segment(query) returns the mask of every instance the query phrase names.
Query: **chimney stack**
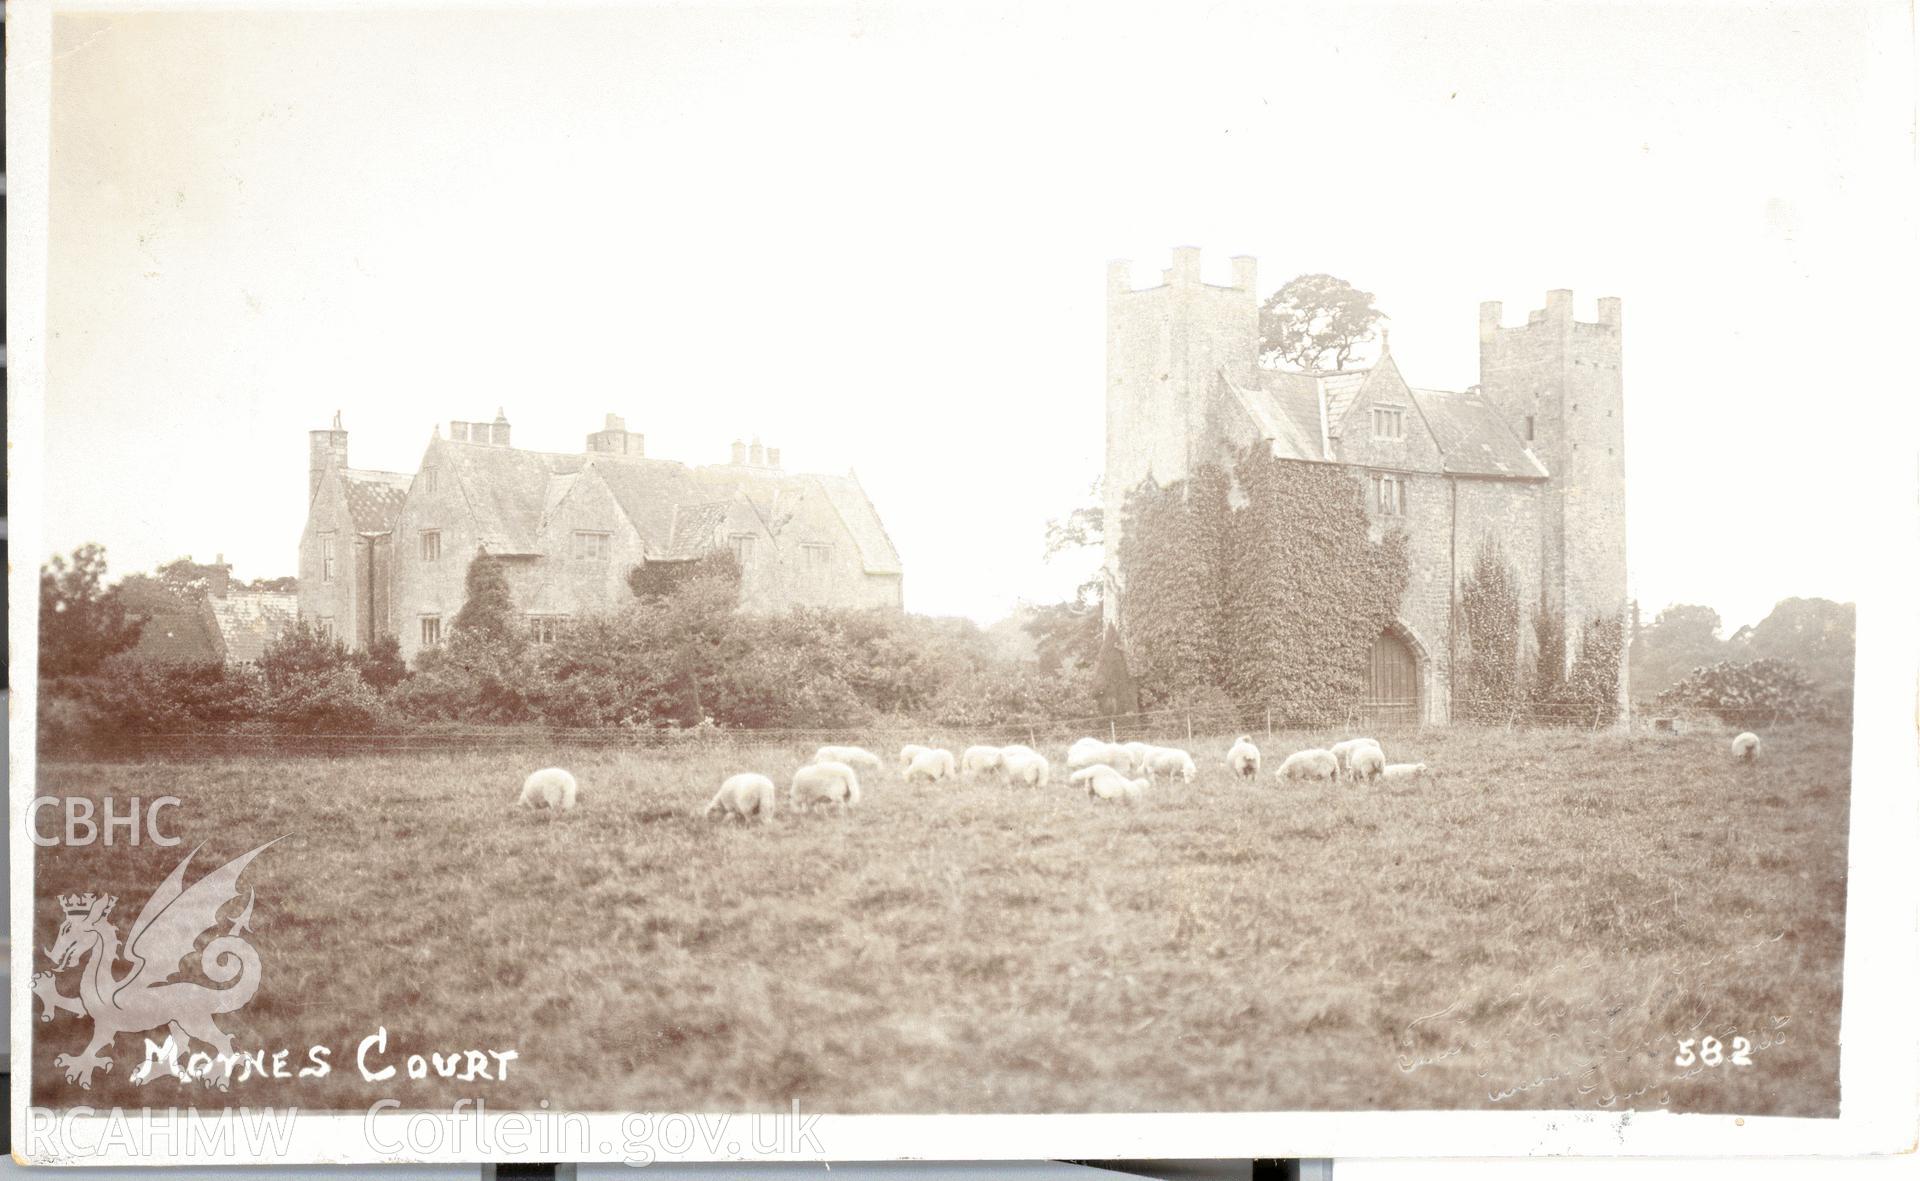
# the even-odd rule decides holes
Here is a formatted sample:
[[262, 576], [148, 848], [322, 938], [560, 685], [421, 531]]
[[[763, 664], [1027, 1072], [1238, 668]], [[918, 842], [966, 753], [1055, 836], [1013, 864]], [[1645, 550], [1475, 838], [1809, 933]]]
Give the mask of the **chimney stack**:
[[736, 437], [731, 446], [731, 463], [735, 465], [745, 465], [747, 456], [747, 445], [741, 440]]
[[780, 449], [775, 447], [768, 447], [766, 450], [766, 466], [773, 469], [780, 469]]
[[623, 416], [609, 412], [605, 416], [603, 430], [587, 434], [586, 448], [589, 453], [626, 455], [638, 458], [644, 456], [644, 435], [627, 430]]
[[343, 428], [340, 412], [336, 410], [330, 429], [310, 431], [310, 478], [309, 497], [310, 503], [316, 495], [324, 473], [328, 466], [343, 468], [347, 467], [347, 431]]
[[224, 553], [217, 553], [209, 576], [207, 592], [211, 598], [226, 599], [229, 593], [231, 568], [224, 560]]
[[765, 453], [764, 448], [758, 436], [754, 436], [750, 446], [749, 462], [751, 466], [760, 467], [765, 466]]

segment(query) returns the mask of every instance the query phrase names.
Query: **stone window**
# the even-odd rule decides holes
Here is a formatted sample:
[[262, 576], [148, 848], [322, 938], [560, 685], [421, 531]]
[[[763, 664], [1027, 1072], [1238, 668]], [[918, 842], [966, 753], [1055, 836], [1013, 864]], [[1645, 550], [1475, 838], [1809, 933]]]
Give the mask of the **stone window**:
[[429, 563], [438, 562], [441, 556], [441, 532], [437, 530], [421, 531], [419, 536], [420, 544], [419, 552], [421, 561]]
[[831, 562], [832, 548], [831, 544], [803, 544], [801, 548], [805, 567], [810, 574], [821, 575], [829, 568]]
[[572, 556], [578, 560], [604, 561], [609, 559], [611, 554], [611, 534], [606, 532], [578, 531], [573, 533]]
[[1397, 440], [1404, 438], [1404, 409], [1389, 407], [1373, 407], [1372, 412], [1372, 431], [1374, 439]]
[[736, 561], [744, 568], [752, 554], [755, 537], [750, 533], [738, 533], [729, 535], [728, 540], [729, 547]]
[[424, 490], [429, 493], [437, 491], [437, 470], [433, 466], [423, 467], [420, 474]]
[[331, 532], [322, 532], [319, 539], [320, 549], [321, 579], [323, 583], [333, 582], [335, 575], [335, 535]]
[[317, 621], [317, 628], [320, 636], [324, 641], [331, 642], [336, 638], [335, 621], [332, 616], [320, 616]]
[[423, 647], [437, 646], [441, 642], [442, 636], [441, 617], [437, 615], [421, 615], [420, 620], [420, 642]]
[[1525, 439], [1530, 442], [1535, 440], [1535, 416], [1529, 414], [1525, 419]]
[[1377, 514], [1384, 516], [1403, 516], [1405, 512], [1406, 496], [1406, 477], [1394, 474], [1376, 473], [1371, 476], [1374, 508]]
[[558, 639], [566, 617], [554, 615], [529, 615], [530, 638], [534, 644], [553, 644]]

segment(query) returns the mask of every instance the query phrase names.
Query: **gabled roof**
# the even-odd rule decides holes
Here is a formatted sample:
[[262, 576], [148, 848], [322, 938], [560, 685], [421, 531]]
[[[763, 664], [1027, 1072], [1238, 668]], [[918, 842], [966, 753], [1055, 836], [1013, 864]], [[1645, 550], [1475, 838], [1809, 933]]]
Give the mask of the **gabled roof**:
[[591, 468], [605, 483], [622, 512], [634, 526], [642, 541], [648, 557], [665, 559], [673, 548], [676, 509], [682, 502], [711, 500], [696, 486], [691, 469], [676, 461], [624, 458], [618, 461], [594, 462]]
[[902, 574], [901, 561], [870, 499], [855, 477], [849, 476], [818, 476], [810, 477], [822, 488], [859, 548], [865, 572], [872, 574]]
[[1228, 387], [1248, 413], [1259, 436], [1272, 440], [1274, 455], [1285, 458], [1318, 461], [1327, 459], [1321, 395], [1316, 379], [1312, 375], [1276, 370], [1262, 370], [1260, 389], [1244, 389], [1228, 379]]
[[398, 515], [412, 478], [401, 473], [356, 469], [338, 469], [349, 515], [358, 534], [373, 534], [390, 532]]
[[229, 663], [256, 662], [270, 643], [295, 621], [298, 615], [297, 595], [283, 592], [231, 591], [224, 597], [208, 597], [207, 603], [225, 646], [225, 658]]
[[1366, 368], [1313, 375], [1319, 386], [1326, 405], [1326, 419], [1330, 430], [1343, 421], [1346, 413], [1354, 399], [1372, 376], [1374, 370]]
[[204, 591], [187, 592], [175, 590], [155, 579], [143, 576], [125, 579], [119, 585], [119, 597], [128, 610], [145, 618], [137, 643], [129, 652], [132, 658], [157, 663], [184, 663], [220, 660], [220, 642], [199, 603]]
[[1415, 389], [1412, 396], [1442, 453], [1442, 470], [1450, 473], [1545, 480], [1549, 474], [1537, 458], [1514, 433], [1497, 410], [1481, 393]]
[[458, 480], [473, 514], [479, 542], [492, 555], [539, 554], [538, 535], [546, 509], [550, 477], [577, 473], [583, 467], [584, 456], [541, 452], [451, 440], [440, 443], [446, 465]]
[[697, 558], [713, 546], [716, 532], [724, 525], [732, 506], [730, 501], [723, 500], [704, 503], [679, 505], [675, 508], [666, 558], [677, 560]]
[[[1271, 440], [1275, 457], [1321, 462], [1334, 460], [1327, 440], [1377, 369], [1318, 374], [1262, 369], [1259, 390], [1246, 390], [1222, 372], [1227, 388], [1248, 415], [1258, 437]], [[1416, 409], [1426, 423], [1441, 454], [1441, 470], [1447, 473], [1541, 480], [1549, 474], [1491, 403], [1481, 393], [1408, 388]]]

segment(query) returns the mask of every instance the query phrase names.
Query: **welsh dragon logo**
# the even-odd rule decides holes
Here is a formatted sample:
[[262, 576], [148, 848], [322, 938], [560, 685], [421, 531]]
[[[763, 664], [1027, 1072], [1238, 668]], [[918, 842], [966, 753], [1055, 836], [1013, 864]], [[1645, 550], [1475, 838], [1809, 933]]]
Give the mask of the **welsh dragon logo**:
[[[59, 897], [65, 917], [53, 946], [44, 950], [54, 969], [36, 975], [32, 991], [42, 1002], [41, 1022], [50, 1021], [61, 1011], [92, 1018], [94, 1035], [80, 1054], [60, 1054], [53, 1060], [68, 1081], [89, 1090], [95, 1070], [112, 1070], [112, 1060], [103, 1056], [118, 1035], [166, 1028], [183, 1051], [194, 1038], [226, 1056], [232, 1053], [232, 1038], [213, 1023], [215, 1015], [242, 1009], [256, 993], [261, 973], [258, 953], [239, 933], [247, 930], [254, 906], [251, 888], [243, 911], [201, 950], [201, 967], [208, 978], [227, 987], [214, 988], [190, 981], [171, 981], [201, 935], [215, 927], [220, 909], [239, 896], [238, 879], [248, 864], [274, 842], [268, 842], [207, 874], [189, 887], [183, 885], [188, 866], [199, 849], [190, 852], [150, 897], [128, 931], [124, 952], [109, 918], [118, 899], [89, 892]], [[78, 996], [60, 994], [56, 974], [83, 963]], [[136, 1085], [147, 1082], [152, 1072], [144, 1065], [129, 1076]], [[123, 973], [115, 970], [122, 959], [129, 965]]]

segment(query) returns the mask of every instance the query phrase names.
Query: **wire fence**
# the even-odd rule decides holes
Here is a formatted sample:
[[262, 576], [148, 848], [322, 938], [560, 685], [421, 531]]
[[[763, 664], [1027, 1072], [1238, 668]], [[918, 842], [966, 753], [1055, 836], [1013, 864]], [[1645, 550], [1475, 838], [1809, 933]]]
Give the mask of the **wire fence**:
[[1761, 730], [1796, 722], [1843, 724], [1849, 720], [1831, 712], [1794, 712], [1776, 708], [1670, 711], [1584, 702], [1455, 702], [1451, 721], [1430, 717], [1413, 703], [1366, 701], [1342, 708], [1300, 701], [1260, 707], [1172, 708], [1136, 712], [968, 725], [898, 719], [848, 726], [759, 728], [626, 726], [592, 728], [462, 725], [379, 732], [278, 732], [254, 728], [209, 732], [120, 733], [71, 749], [55, 747], [41, 751], [47, 759], [180, 760], [259, 756], [348, 757], [374, 755], [478, 754], [540, 750], [694, 751], [714, 748], [789, 747], [804, 751], [821, 745], [849, 743], [885, 748], [907, 743], [1063, 746], [1085, 736], [1173, 745], [1240, 735], [1313, 739], [1362, 733], [1396, 734], [1435, 726], [1680, 733], [1705, 730]]

